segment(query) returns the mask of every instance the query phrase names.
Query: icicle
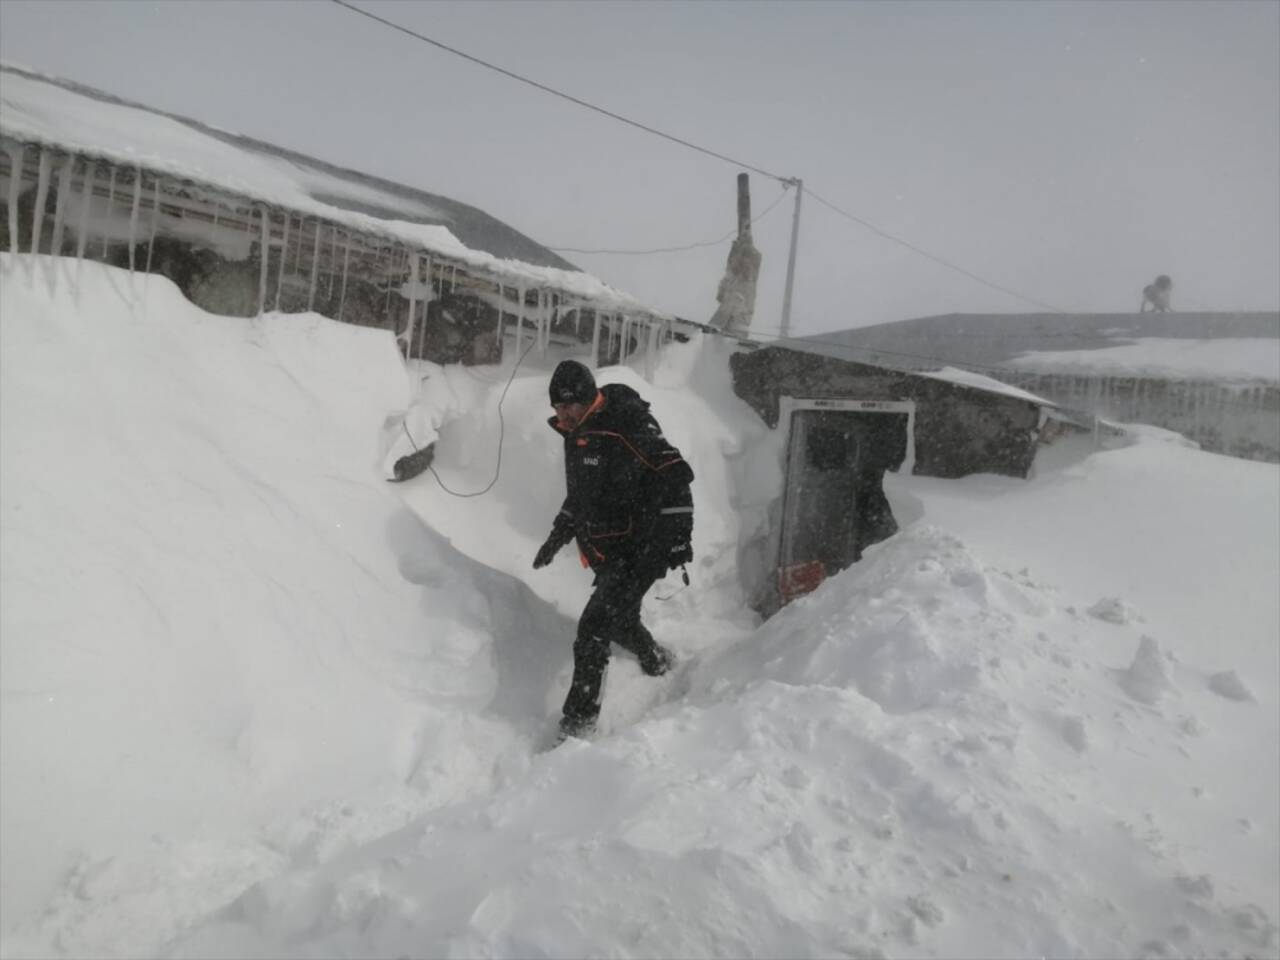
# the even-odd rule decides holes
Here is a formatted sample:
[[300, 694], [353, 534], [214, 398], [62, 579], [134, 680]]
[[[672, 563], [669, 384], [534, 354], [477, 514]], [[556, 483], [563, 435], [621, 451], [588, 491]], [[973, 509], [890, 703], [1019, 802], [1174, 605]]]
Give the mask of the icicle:
[[41, 148], [38, 176], [37, 193], [33, 210], [32, 236], [30, 253], [38, 253], [44, 219], [52, 160], [52, 156], [49, 150], [45, 148]]
[[338, 313], [338, 319], [340, 322], [343, 318], [348, 280], [349, 266], [351, 250], [351, 233], [348, 228], [345, 235], [343, 269], [340, 301]]
[[117, 174], [117, 169], [113, 163], [110, 168], [109, 188], [104, 213], [104, 222], [102, 252], [103, 260], [107, 258], [109, 252], [110, 222], [111, 215], [114, 204], [114, 197]]
[[18, 232], [18, 201], [24, 169], [25, 153], [25, 148], [20, 145], [13, 151], [7, 151], [10, 158], [11, 173], [10, 178], [8, 204], [9, 248], [10, 253], [19, 253]]
[[79, 220], [77, 246], [77, 268], [84, 258], [87, 243], [90, 208], [93, 201], [96, 164], [90, 159], [85, 160], [85, 170], [81, 188], [81, 207]]
[[549, 294], [544, 290], [537, 290], [537, 296], [540, 314], [545, 331], [545, 342], [543, 350], [544, 355], [550, 344], [552, 318]]
[[266, 205], [259, 205], [259, 212], [261, 225], [260, 250], [260, 264], [258, 318], [262, 316], [265, 310], [270, 240], [270, 212]]
[[547, 290], [543, 292], [543, 300], [547, 318], [548, 346], [550, 345], [550, 339], [553, 332], [555, 320], [557, 316], [554, 297], [550, 291]]
[[457, 267], [456, 263], [451, 265], [450, 286], [450, 293], [454, 293], [456, 290], [456, 275]]
[[429, 305], [435, 295], [434, 282], [434, 262], [431, 256], [427, 255], [425, 263], [425, 280], [427, 288], [426, 294], [423, 299], [422, 317], [418, 329], [418, 349], [417, 354], [421, 359], [425, 354], [425, 339], [429, 317]]
[[[534, 295], [533, 316], [539, 339], [539, 354], [544, 356], [549, 342], [549, 331], [547, 327], [547, 318], [544, 307], [541, 291], [534, 289]], [[522, 309], [528, 309], [527, 298], [527, 291], [522, 289], [521, 294]]]
[[150, 276], [153, 259], [154, 246], [160, 214], [160, 204], [161, 182], [158, 175], [154, 180], [153, 193], [153, 212], [148, 243], [148, 251], [146, 265], [146, 273]]
[[135, 255], [136, 233], [141, 196], [142, 172], [140, 167], [135, 167], [135, 178], [129, 228], [129, 267], [131, 276], [135, 269]]
[[[523, 355], [522, 347], [523, 331], [523, 325], [517, 315], [515, 327], [515, 346], [516, 356], [519, 357]], [[499, 329], [501, 330], [503, 319], [502, 303], [504, 296], [504, 289], [500, 280], [497, 284], [498, 295]]]
[[599, 367], [599, 349], [600, 343], [602, 318], [599, 310], [594, 310], [594, 323], [592, 341], [592, 367]]
[[394, 270], [398, 250], [393, 246], [388, 246], [385, 276], [386, 288], [386, 295], [384, 305], [384, 323], [394, 331], [390, 309]]
[[303, 214], [299, 214], [299, 225], [296, 244], [295, 264], [292, 271], [295, 276], [300, 273], [301, 269], [302, 246], [305, 231]]
[[[535, 290], [535, 303], [532, 313], [538, 339], [538, 348], [540, 355], [545, 355], [549, 340], [546, 322], [546, 318], [543, 308], [540, 292]], [[521, 287], [520, 294], [520, 300], [522, 312], [528, 310], [527, 296], [529, 292]]]
[[[523, 297], [523, 288], [517, 286], [516, 290], [518, 298], [513, 312], [517, 326], [524, 329], [526, 321], [525, 307]], [[536, 348], [540, 346], [541, 331], [536, 326], [535, 320], [535, 328], [532, 332], [534, 342], [533, 347]], [[500, 292], [499, 299], [500, 304], [505, 302], [505, 288]]]
[[54, 257], [60, 255], [64, 232], [64, 218], [66, 207], [67, 196], [70, 191], [70, 185], [74, 164], [74, 157], [68, 157], [61, 165], [59, 171], [55, 209], [53, 234], [50, 252]]
[[552, 330], [552, 317], [549, 298], [543, 290], [535, 290], [535, 297], [540, 320], [544, 333], [544, 342], [543, 353], [550, 349]]
[[336, 223], [331, 225], [331, 239], [329, 257], [328, 263], [331, 264], [326, 272], [326, 302], [331, 301], [333, 293], [333, 278], [336, 273], [337, 231]]
[[414, 337], [416, 333], [416, 311], [417, 295], [420, 267], [420, 254], [416, 253], [411, 254], [408, 273], [408, 311], [405, 331], [402, 333], [406, 358], [412, 355]]
[[277, 274], [277, 282], [275, 294], [275, 303], [274, 308], [275, 312], [280, 312], [280, 301], [288, 249], [288, 241], [290, 232], [291, 216], [286, 209], [284, 217], [281, 252]]
[[314, 304], [320, 258], [320, 243], [322, 223], [318, 218], [315, 223], [315, 231], [313, 253], [313, 260], [310, 278], [308, 297], [308, 312], [314, 311]]

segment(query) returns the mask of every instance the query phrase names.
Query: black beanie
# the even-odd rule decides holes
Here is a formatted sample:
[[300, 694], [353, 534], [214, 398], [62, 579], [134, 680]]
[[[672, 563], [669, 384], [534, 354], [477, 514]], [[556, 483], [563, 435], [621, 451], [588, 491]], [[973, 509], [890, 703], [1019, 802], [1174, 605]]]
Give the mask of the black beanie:
[[596, 399], [597, 387], [591, 371], [583, 364], [574, 360], [564, 360], [557, 367], [552, 376], [549, 389], [551, 404], [574, 403], [591, 404]]

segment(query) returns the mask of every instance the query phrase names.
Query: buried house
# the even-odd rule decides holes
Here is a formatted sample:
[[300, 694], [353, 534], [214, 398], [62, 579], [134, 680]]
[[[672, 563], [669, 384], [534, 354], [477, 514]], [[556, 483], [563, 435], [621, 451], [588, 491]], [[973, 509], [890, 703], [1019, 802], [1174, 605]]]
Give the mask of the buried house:
[[1039, 444], [1058, 429], [1078, 430], [1087, 424], [1040, 397], [983, 376], [949, 368], [930, 373], [908, 372], [826, 356], [788, 345], [735, 353], [730, 360], [734, 391], [778, 434], [784, 449], [783, 494], [771, 507], [764, 534], [743, 548], [744, 579], [753, 606], [766, 616], [857, 560], [868, 546], [890, 537], [898, 528], [882, 486], [885, 470], [909, 469], [914, 474], [950, 478], [985, 472], [1026, 478]]
[[1207, 451], [1268, 462], [1280, 462], [1280, 313], [1275, 311], [1181, 312], [1064, 314], [949, 314], [831, 332], [803, 343], [828, 355], [907, 369], [937, 366], [940, 358], [990, 371], [991, 375], [1070, 408], [1123, 423], [1144, 423], [1181, 433]]
[[[82, 86], [0, 65], [0, 250], [93, 259], [170, 278], [197, 306], [217, 315], [255, 316], [266, 311], [313, 311], [340, 321], [393, 331], [405, 357], [440, 363], [487, 364], [502, 362], [504, 350], [557, 347], [601, 365], [650, 360], [663, 341], [709, 328], [654, 312], [475, 208], [136, 104]], [[1025, 477], [1050, 404], [1015, 388], [961, 374], [912, 374], [777, 346], [731, 356], [734, 388], [770, 426], [787, 433], [786, 482], [765, 536], [741, 549], [743, 579], [757, 609], [768, 613], [859, 558], [865, 548], [897, 529], [882, 488], [883, 471], [909, 464], [916, 473], [949, 478], [984, 471]], [[416, 470], [430, 463], [430, 446], [414, 452]]]
[[486, 364], [501, 361], [505, 335], [513, 335], [515, 349], [557, 342], [590, 352], [596, 363], [616, 362], [652, 348], [671, 334], [673, 320], [642, 305], [476, 208], [111, 96], [84, 86], [0, 64], [0, 250], [89, 258], [171, 278], [196, 305], [218, 315], [254, 316], [266, 311], [314, 311], [332, 319], [391, 330], [405, 356], [445, 363]]

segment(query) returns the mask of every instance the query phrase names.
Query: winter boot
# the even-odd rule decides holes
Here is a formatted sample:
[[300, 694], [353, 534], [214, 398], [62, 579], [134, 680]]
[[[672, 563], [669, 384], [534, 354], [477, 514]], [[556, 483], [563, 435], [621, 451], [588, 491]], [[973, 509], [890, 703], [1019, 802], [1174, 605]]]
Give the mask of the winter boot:
[[654, 677], [662, 676], [670, 670], [674, 663], [674, 657], [670, 650], [660, 645], [655, 643], [650, 651], [638, 658], [642, 671], [647, 675]]
[[596, 728], [595, 720], [563, 716], [560, 722], [558, 734], [555, 741], [557, 745], [570, 738], [588, 740], [595, 736]]

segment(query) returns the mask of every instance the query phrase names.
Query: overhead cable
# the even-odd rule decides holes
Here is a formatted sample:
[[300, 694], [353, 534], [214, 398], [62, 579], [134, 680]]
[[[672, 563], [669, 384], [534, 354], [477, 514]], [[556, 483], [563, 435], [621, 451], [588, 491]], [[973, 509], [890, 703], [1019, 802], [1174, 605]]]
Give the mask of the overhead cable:
[[[331, 0], [334, 4], [389, 28], [488, 69], [633, 127], [704, 154], [775, 180], [787, 186], [797, 185], [796, 178], [782, 176], [659, 130], [556, 89], [470, 54], [363, 9], [346, 0]], [[807, 190], [814, 199], [838, 214], [882, 237], [934, 262], [997, 291], [1056, 313], [1066, 313], [1066, 311], [987, 279], [887, 232], [859, 217], [844, 210], [812, 191]], [[597, 251], [560, 248], [561, 252], [643, 255], [672, 252], [720, 243], [723, 239], [684, 247], [666, 248], [644, 251]]]
[[331, 0], [337, 5], [421, 41], [516, 80], [631, 126], [707, 155], [785, 183], [791, 182], [792, 178], [784, 177], [701, 146], [633, 120], [531, 79], [467, 53], [381, 17], [344, 0]]
[[[736, 228], [717, 240], [695, 243], [683, 246], [640, 250], [586, 249], [550, 246], [546, 248], [559, 253], [629, 255], [646, 255], [685, 251], [697, 248], [717, 246], [737, 235], [738, 231]], [[786, 194], [789, 184], [784, 183], [782, 192], [760, 213], [749, 222], [753, 225], [776, 207]]]
[[988, 287], [1056, 313], [1067, 313], [1067, 311], [986, 279], [966, 269], [933, 254], [911, 243], [885, 231], [863, 219], [840, 208], [806, 187], [806, 192], [821, 204], [878, 235], [932, 261], [972, 279]]

